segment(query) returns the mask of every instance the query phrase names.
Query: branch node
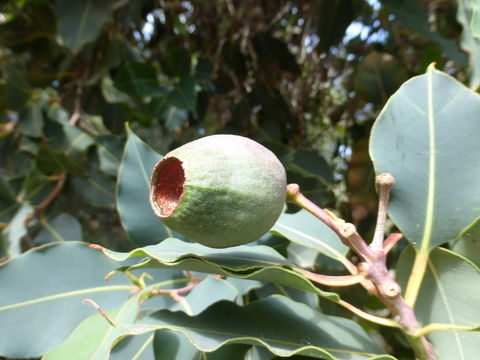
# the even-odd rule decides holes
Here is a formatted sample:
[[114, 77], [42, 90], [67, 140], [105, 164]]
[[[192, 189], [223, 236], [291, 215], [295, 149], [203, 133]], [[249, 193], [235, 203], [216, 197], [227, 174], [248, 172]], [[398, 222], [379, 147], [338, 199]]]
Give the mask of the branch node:
[[346, 223], [341, 226], [339, 230], [342, 236], [346, 237], [344, 238], [349, 238], [356, 234], [357, 231], [355, 225], [354, 225], [351, 223]]
[[294, 200], [300, 193], [300, 186], [297, 184], [293, 183], [287, 185], [287, 192], [286, 201], [289, 202], [294, 202]]
[[361, 262], [358, 266], [359, 272], [361, 274], [365, 276], [366, 276], [370, 273], [371, 269], [371, 265], [369, 263], [365, 262]]
[[381, 294], [389, 298], [394, 298], [401, 294], [401, 289], [399, 285], [395, 282], [393, 280], [382, 285], [379, 290]]
[[391, 173], [382, 173], [378, 175], [377, 175], [374, 182], [380, 186], [393, 186], [391, 185], [395, 184], [395, 179]]

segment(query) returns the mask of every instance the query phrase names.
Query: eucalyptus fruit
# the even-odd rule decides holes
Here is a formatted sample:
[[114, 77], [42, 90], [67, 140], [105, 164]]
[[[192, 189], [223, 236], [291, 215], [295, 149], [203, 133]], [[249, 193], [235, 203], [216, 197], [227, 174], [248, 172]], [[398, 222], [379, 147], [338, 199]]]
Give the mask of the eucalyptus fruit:
[[186, 236], [191, 240], [210, 247], [221, 248], [244, 244], [257, 240], [272, 227], [282, 212], [286, 196], [286, 175], [284, 167], [272, 152], [253, 140], [241, 136], [231, 135], [212, 135], [186, 144], [170, 152], [156, 164], [153, 170], [150, 189], [150, 200], [154, 213], [170, 228]]

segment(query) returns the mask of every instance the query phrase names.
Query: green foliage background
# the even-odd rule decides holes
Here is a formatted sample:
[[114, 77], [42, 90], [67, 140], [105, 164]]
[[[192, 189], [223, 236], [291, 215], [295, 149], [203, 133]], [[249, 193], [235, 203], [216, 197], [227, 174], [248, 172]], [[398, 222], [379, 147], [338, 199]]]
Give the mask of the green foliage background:
[[[365, 237], [370, 239], [375, 222], [376, 196], [373, 184], [374, 170], [367, 150], [372, 124], [389, 98], [408, 78], [424, 73], [430, 63], [476, 91], [480, 84], [478, 1], [470, 0], [387, 0], [247, 1], [225, 0], [191, 1], [107, 0], [20, 0], [0, 2], [0, 263], [35, 247], [58, 241], [85, 241], [122, 253], [172, 237], [183, 239], [155, 219], [145, 198], [150, 168], [169, 150], [199, 137], [217, 133], [231, 133], [252, 137], [276, 153], [287, 170], [288, 182], [298, 183], [308, 197], [320, 205], [335, 209], [343, 218], [354, 223]], [[259, 276], [257, 267], [237, 269], [232, 263], [211, 265], [199, 258], [198, 265], [175, 268], [226, 274], [227, 280], [209, 278], [211, 288], [223, 295], [211, 299], [186, 313], [197, 315], [218, 300], [267, 299], [244, 308], [227, 302], [216, 305], [218, 313], [245, 318], [265, 307], [295, 308], [296, 317], [271, 320], [279, 328], [286, 319], [304, 324], [305, 318], [326, 316], [334, 334], [341, 336], [340, 325], [329, 316], [352, 316], [325, 299], [336, 300], [338, 295], [317, 289], [284, 267], [294, 263], [332, 274], [342, 273], [335, 258], [348, 250], [308, 214], [289, 208], [271, 232], [257, 242], [275, 249], [283, 256]], [[176, 332], [156, 332], [153, 339], [137, 337], [111, 358], [126, 359], [148, 343], [148, 359], [183, 359], [201, 355], [208, 359], [243, 358], [247, 351], [254, 360], [291, 355], [297, 350], [278, 347], [274, 340], [264, 348], [249, 345], [265, 345], [254, 339], [246, 344], [228, 340], [225, 346], [206, 356], [214, 347], [193, 346]], [[85, 269], [93, 265], [100, 278], [120, 265], [109, 259], [94, 260], [84, 245], [72, 242], [76, 260], [68, 258], [69, 251], [47, 247], [43, 250], [56, 265], [72, 269], [61, 278], [79, 277], [87, 289], [100, 286]], [[379, 347], [401, 359], [412, 358], [411, 350], [396, 329], [379, 329], [359, 321], [363, 329], [348, 319], [348, 325], [360, 341], [351, 345], [369, 354], [383, 354]], [[124, 297], [104, 295], [94, 299], [110, 311], [124, 303], [118, 321], [132, 322], [136, 314], [125, 301], [133, 285], [118, 275], [110, 285]], [[64, 305], [66, 321], [54, 335], [65, 338], [91, 312], [72, 306], [88, 296], [80, 295]], [[34, 251], [29, 253], [28, 267], [42, 274], [41, 281], [33, 275], [24, 278], [25, 287], [49, 287], [46, 278], [57, 279], [55, 267], [46, 269]], [[378, 301], [357, 289], [340, 290], [341, 297], [367, 309], [379, 309]], [[457, 228], [428, 242], [436, 246], [453, 238], [475, 219], [469, 214], [460, 214]], [[383, 136], [375, 156], [381, 171], [393, 159], [384, 151], [396, 141]], [[168, 316], [163, 309], [155, 320], [156, 327], [182, 328], [183, 315]], [[171, 285], [186, 279], [180, 270], [160, 270], [157, 277]], [[12, 315], [10, 322], [41, 312], [39, 323], [49, 322], [56, 314], [37, 309]], [[408, 216], [393, 202], [396, 225], [410, 237]], [[180, 255], [174, 259], [156, 258], [155, 267], [173, 267], [187, 260]], [[435, 249], [434, 265], [442, 269], [451, 252]], [[40, 356], [58, 343], [16, 354], [20, 357]], [[465, 256], [474, 245], [458, 242], [451, 244], [452, 249]], [[195, 320], [198, 327], [207, 332], [212, 311]], [[0, 294], [23, 291], [12, 283], [0, 283]], [[376, 332], [381, 341], [364, 343], [365, 330]], [[333, 247], [333, 251], [318, 251], [314, 236]], [[318, 348], [300, 353], [304, 356], [328, 357]], [[394, 263], [408, 243], [404, 240], [389, 260]], [[402, 267], [412, 266], [410, 253], [401, 257]], [[266, 286], [261, 282], [278, 277], [280, 286]], [[464, 237], [479, 239], [475, 228], [463, 233]], [[468, 194], [458, 198], [473, 204], [479, 199]], [[46, 359], [63, 358], [61, 350], [47, 354]], [[261, 261], [270, 261], [268, 250], [259, 251]], [[177, 310], [173, 301], [157, 308]], [[242, 286], [228, 275], [246, 278]], [[164, 343], [178, 342], [176, 349], [166, 349]], [[478, 154], [467, 153], [470, 162], [478, 161]], [[303, 227], [301, 235], [291, 229], [300, 223]], [[266, 296], [288, 293], [290, 299]], [[323, 311], [312, 315], [306, 305]], [[253, 332], [248, 335], [257, 340], [264, 335]], [[0, 323], [0, 332], [14, 327]], [[323, 347], [335, 348], [336, 344], [320, 342]], [[376, 129], [393, 134], [389, 126]], [[22, 349], [22, 342], [9, 345]], [[66, 286], [61, 291], [77, 291]], [[470, 268], [463, 270], [474, 278]], [[28, 296], [14, 301], [28, 301]]]

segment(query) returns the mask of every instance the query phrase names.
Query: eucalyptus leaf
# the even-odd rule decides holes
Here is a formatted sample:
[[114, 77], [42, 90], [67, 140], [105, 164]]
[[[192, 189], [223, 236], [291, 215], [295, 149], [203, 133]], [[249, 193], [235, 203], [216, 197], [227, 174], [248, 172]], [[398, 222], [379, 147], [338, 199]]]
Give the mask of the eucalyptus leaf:
[[63, 129], [65, 136], [65, 144], [64, 149], [68, 152], [85, 152], [87, 149], [89, 147], [95, 143], [95, 141], [92, 136], [91, 136], [86, 132], [75, 126], [74, 126], [67, 123], [63, 125]]
[[172, 231], [161, 222], [154, 214], [150, 206], [149, 199], [150, 180], [151, 172], [154, 166], [162, 157], [146, 144], [127, 127], [128, 136], [119, 170], [117, 186], [117, 209], [119, 213], [122, 224], [132, 241], [138, 245], [143, 246], [160, 242], [166, 238], [172, 236]]
[[115, 181], [110, 177], [93, 168], [85, 178], [78, 176], [72, 178], [73, 185], [78, 193], [89, 203], [93, 206], [100, 207], [113, 207], [115, 203]]
[[25, 75], [20, 68], [16, 67], [12, 62], [12, 64], [8, 64], [4, 67], [5, 75], [5, 82], [4, 95], [2, 101], [7, 109], [15, 111], [20, 111], [30, 98], [32, 94], [32, 89], [31, 85], [27, 81]]
[[[480, 332], [467, 331], [463, 333], [457, 329], [447, 331], [450, 325], [463, 326], [466, 330], [473, 329], [478, 329], [480, 325], [480, 310], [478, 303], [480, 296], [480, 269], [461, 256], [443, 248], [437, 248], [431, 253], [426, 274], [415, 306], [415, 313], [423, 326], [434, 323], [447, 325], [444, 331], [433, 331], [426, 336], [432, 343], [438, 359], [453, 359], [474, 360], [478, 358], [478, 345], [480, 341]], [[402, 254], [397, 267], [400, 283], [405, 284], [412, 267], [415, 252], [410, 246]]]
[[316, 250], [319, 254], [323, 254], [336, 260], [343, 256], [347, 253], [348, 249], [341, 241], [336, 233], [321, 221], [307, 211], [303, 209], [294, 214], [283, 213], [270, 231], [287, 238], [292, 242], [298, 245]]
[[[73, 360], [82, 360], [86, 359], [93, 360], [108, 360], [113, 342], [117, 338], [122, 335], [122, 330], [113, 326], [100, 314], [96, 314], [83, 321], [70, 335], [64, 343], [48, 352], [41, 360], [62, 360], [66, 359]], [[138, 298], [139, 294], [133, 296], [119, 308], [108, 313], [112, 320], [116, 322], [134, 322], [138, 316]]]
[[95, 40], [99, 34], [104, 24], [110, 20], [115, 6], [120, 0], [104, 0], [100, 1], [90, 0], [80, 0], [72, 2], [68, 0], [56, 0], [55, 5], [55, 9], [57, 14], [59, 35], [61, 43], [70, 49], [74, 53], [79, 52], [84, 45]]
[[120, 271], [131, 271], [135, 269], [163, 268], [178, 269], [216, 274], [244, 279], [264, 281], [276, 283], [305, 291], [309, 291], [337, 302], [340, 298], [335, 293], [323, 291], [312, 284], [307, 278], [290, 268], [294, 265], [270, 247], [260, 245], [256, 246], [245, 245], [223, 249], [210, 248], [196, 243], [189, 243], [173, 238], [169, 238], [158, 244], [148, 246], [134, 250], [129, 253], [123, 253], [115, 252], [99, 246], [98, 247], [104, 254], [113, 260], [121, 262], [133, 257], [141, 257], [138, 264], [121, 268]]
[[39, 220], [43, 228], [34, 239], [37, 244], [44, 244], [57, 241], [82, 241], [82, 230], [80, 222], [72, 215], [65, 213], [61, 213], [51, 220], [43, 217]]
[[193, 346], [185, 336], [175, 331], [161, 330], [163, 331], [156, 331], [154, 336], [153, 345], [155, 355], [155, 359], [160, 360], [164, 359], [175, 360], [195, 359], [210, 360], [222, 360], [226, 359], [231, 360], [244, 360], [246, 351], [251, 347], [244, 344], [234, 344], [224, 346], [213, 352], [203, 352]]
[[19, 115], [19, 119], [18, 130], [22, 133], [29, 136], [39, 138], [43, 136], [43, 131], [44, 119], [43, 110], [44, 102], [40, 101], [33, 102], [23, 109]]
[[457, 19], [463, 28], [461, 39], [461, 46], [469, 55], [470, 88], [477, 89], [480, 85], [480, 64], [479, 60], [480, 52], [480, 37], [479, 28], [480, 30], [479, 12], [480, 6], [476, 0], [458, 0]]
[[480, 220], [479, 220], [464, 231], [459, 239], [454, 242], [451, 249], [458, 254], [463, 256], [473, 262], [476, 266], [480, 268]]
[[204, 351], [214, 351], [225, 345], [232, 344], [247, 344], [263, 346], [276, 355], [286, 357], [296, 354], [334, 360], [338, 358], [348, 358], [352, 360], [369, 359], [395, 359], [387, 355], [373, 342], [359, 325], [348, 319], [326, 315], [316, 311], [303, 304], [298, 303], [281, 296], [275, 296], [241, 307], [225, 301], [213, 305], [196, 317], [190, 317], [182, 313], [163, 310], [154, 313], [135, 324], [118, 324], [129, 334], [142, 334], [161, 329], [174, 330], [184, 335], [198, 349]]
[[184, 75], [181, 79], [179, 83], [175, 86], [173, 90], [167, 94], [167, 100], [170, 105], [176, 107], [180, 109], [194, 111], [196, 106], [197, 98], [195, 87], [195, 82], [193, 78], [189, 75]]
[[63, 242], [44, 246], [27, 252], [12, 259], [0, 267], [0, 286], [2, 293], [0, 300], [0, 355], [13, 358], [27, 358], [38, 357], [54, 347], [60, 345], [80, 322], [92, 313], [92, 308], [81, 301], [87, 297], [101, 304], [104, 309], [110, 310], [119, 306], [126, 301], [129, 295], [135, 288], [125, 276], [115, 276], [108, 283], [102, 278], [113, 269], [116, 264], [85, 244], [77, 242]]
[[420, 34], [429, 40], [439, 44], [446, 55], [456, 63], [466, 65], [467, 61], [466, 54], [461, 51], [455, 41], [443, 37], [438, 32], [432, 31], [428, 18], [429, 14], [424, 4], [416, 0], [382, 0], [382, 8], [389, 13], [394, 14], [400, 23], [407, 28], [414, 30], [416, 33]]
[[155, 69], [150, 64], [138, 62], [129, 62], [124, 65], [116, 74], [114, 78], [114, 83], [117, 88], [131, 96], [138, 97], [151, 96], [160, 90]]
[[7, 255], [12, 256], [19, 255], [22, 251], [21, 241], [23, 237], [27, 234], [27, 226], [25, 223], [25, 221], [31, 213], [35, 212], [33, 208], [29, 203], [25, 202], [18, 209], [13, 218], [10, 222], [7, 228], [2, 232], [2, 236], [6, 242], [5, 248], [7, 249]]
[[124, 142], [122, 140], [108, 136], [96, 138], [97, 142], [97, 153], [99, 161], [99, 169], [103, 172], [109, 175], [116, 176], [120, 165], [123, 147]]
[[389, 211], [390, 217], [417, 249], [430, 250], [441, 244], [457, 237], [461, 231], [479, 217], [480, 193], [477, 182], [471, 180], [480, 178], [480, 163], [477, 158], [480, 151], [480, 123], [477, 118], [480, 111], [480, 96], [446, 74], [436, 70], [431, 64], [426, 74], [412, 78], [407, 82], [390, 98], [373, 127], [370, 142], [370, 153], [377, 173], [387, 172], [394, 175], [396, 182], [392, 189]]

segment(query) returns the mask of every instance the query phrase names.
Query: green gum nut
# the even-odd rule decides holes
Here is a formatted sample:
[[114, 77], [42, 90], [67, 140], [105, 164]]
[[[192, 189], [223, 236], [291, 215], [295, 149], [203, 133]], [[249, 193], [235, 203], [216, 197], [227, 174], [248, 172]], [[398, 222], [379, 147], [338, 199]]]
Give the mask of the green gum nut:
[[282, 212], [286, 196], [286, 175], [284, 167], [272, 152], [253, 140], [241, 136], [231, 135], [212, 135], [186, 144], [172, 151], [156, 164], [153, 170], [150, 189], [150, 200], [154, 213], [170, 228], [186, 236], [191, 240], [210, 247], [223, 248], [244, 244], [257, 240], [272, 227]]

